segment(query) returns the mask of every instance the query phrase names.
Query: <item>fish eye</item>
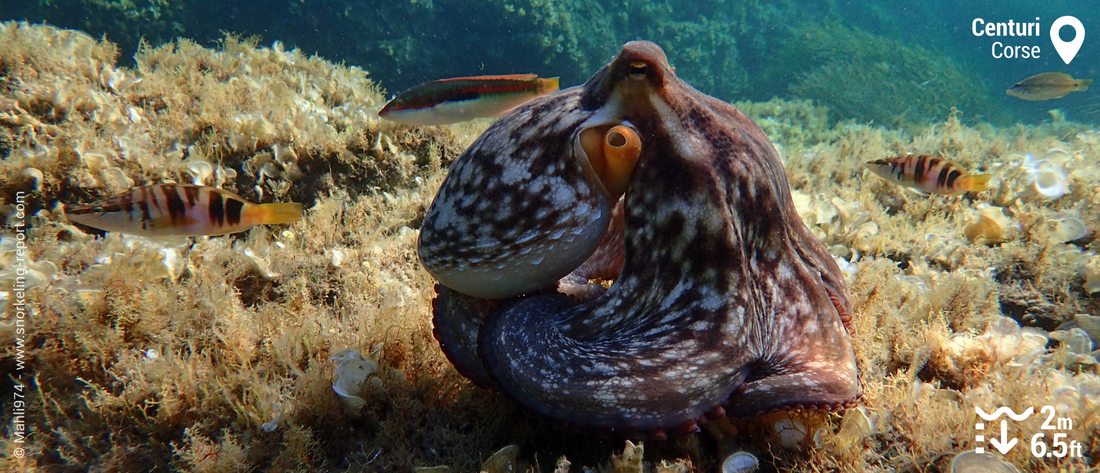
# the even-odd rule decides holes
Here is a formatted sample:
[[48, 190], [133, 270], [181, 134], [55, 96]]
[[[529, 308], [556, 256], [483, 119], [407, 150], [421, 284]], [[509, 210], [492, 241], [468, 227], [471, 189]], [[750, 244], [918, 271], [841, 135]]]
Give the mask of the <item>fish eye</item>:
[[645, 62], [639, 61], [635, 61], [630, 64], [629, 74], [633, 77], [638, 78], [644, 78], [646, 75], [648, 70], [648, 66]]

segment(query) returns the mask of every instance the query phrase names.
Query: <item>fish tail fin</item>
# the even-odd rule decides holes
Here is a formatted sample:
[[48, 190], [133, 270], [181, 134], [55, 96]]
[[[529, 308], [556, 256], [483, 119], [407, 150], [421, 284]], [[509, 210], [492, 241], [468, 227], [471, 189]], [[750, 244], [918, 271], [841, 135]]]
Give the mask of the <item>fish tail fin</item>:
[[255, 216], [253, 221], [257, 224], [288, 224], [293, 223], [301, 219], [303, 211], [303, 205], [300, 203], [293, 202], [291, 203], [269, 203], [256, 205], [254, 211]]
[[545, 78], [542, 84], [542, 89], [547, 92], [559, 90], [560, 81], [559, 83], [559, 77]]
[[979, 192], [987, 190], [989, 187], [989, 182], [992, 176], [989, 174], [976, 174], [961, 177], [958, 184], [958, 188], [961, 190], [971, 192]]
[[1079, 79], [1078, 91], [1083, 91], [1087, 90], [1092, 83], [1094, 81], [1091, 79], [1081, 79], [1080, 81]]

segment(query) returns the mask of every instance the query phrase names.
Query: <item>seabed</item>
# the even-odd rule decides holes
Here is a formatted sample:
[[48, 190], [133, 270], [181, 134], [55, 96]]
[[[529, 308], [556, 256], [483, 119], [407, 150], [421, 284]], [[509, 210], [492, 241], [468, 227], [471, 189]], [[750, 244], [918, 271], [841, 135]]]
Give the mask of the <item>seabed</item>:
[[[1035, 409], [1036, 414], [1008, 426], [1009, 435], [1022, 440], [1002, 458], [1020, 471], [1084, 471], [1094, 467], [1100, 443], [1100, 380], [1095, 342], [1100, 339], [1100, 132], [1055, 116], [1043, 125], [1001, 128], [963, 124], [951, 109], [935, 125], [894, 129], [827, 120], [828, 110], [803, 100], [737, 104], [766, 130], [781, 152], [799, 212], [848, 274], [854, 304], [853, 331], [865, 393], [861, 405], [840, 415], [780, 414], [734, 422], [690, 438], [638, 445], [613, 436], [561, 431], [518, 408], [504, 397], [475, 387], [452, 369], [431, 334], [432, 280], [416, 259], [417, 227], [448, 166], [488, 123], [412, 129], [377, 119], [384, 95], [363, 70], [227, 37], [215, 50], [185, 40], [137, 52], [135, 68], [117, 67], [118, 48], [76, 31], [5, 22], [0, 25], [0, 205], [7, 220], [0, 243], [1, 339], [24, 341], [21, 354], [11, 342], [0, 349], [0, 364], [24, 389], [4, 385], [5, 397], [25, 392], [25, 439], [9, 428], [0, 451], [27, 453], [5, 460], [17, 471], [397, 471], [444, 465], [454, 471], [713, 471], [734, 451], [752, 452], [768, 471], [949, 471], [955, 456], [990, 444], [976, 440], [976, 408]], [[65, 221], [62, 204], [87, 202], [137, 186], [170, 181], [216, 185], [257, 201], [299, 201], [308, 208], [304, 220], [291, 226], [258, 228], [236, 236], [165, 241], [91, 232]], [[940, 155], [995, 177], [991, 191], [961, 196], [921, 196], [870, 175], [863, 162], [912, 152]], [[1080, 456], [1034, 457], [1032, 435], [1054, 431], [1081, 445]], [[517, 457], [482, 463], [510, 444]], [[1042, 430], [1049, 405], [1057, 431]], [[982, 467], [956, 464], [956, 471], [987, 471]], [[5, 426], [18, 420], [5, 408]]]

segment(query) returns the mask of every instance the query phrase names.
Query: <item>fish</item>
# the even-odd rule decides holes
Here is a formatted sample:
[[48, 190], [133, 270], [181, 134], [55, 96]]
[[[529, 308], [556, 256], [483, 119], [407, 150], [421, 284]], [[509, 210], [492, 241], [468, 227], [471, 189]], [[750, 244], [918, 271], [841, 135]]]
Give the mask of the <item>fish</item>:
[[953, 162], [936, 156], [910, 154], [867, 162], [865, 166], [875, 174], [891, 182], [927, 193], [946, 194], [960, 194], [966, 192], [980, 192], [988, 189], [991, 174], [968, 174]]
[[379, 116], [387, 120], [408, 125], [446, 125], [474, 119], [499, 116], [535, 98], [557, 91], [559, 87], [559, 78], [541, 78], [534, 74], [512, 74], [462, 77], [443, 79], [422, 83], [400, 93], [380, 110]]
[[288, 224], [298, 221], [302, 215], [302, 203], [278, 203], [254, 204], [231, 192], [207, 186], [165, 183], [135, 188], [122, 194], [91, 204], [66, 206], [66, 214], [70, 221], [100, 230], [145, 236], [210, 236], [241, 232], [260, 224]]
[[1070, 93], [1085, 91], [1092, 84], [1092, 79], [1076, 79], [1066, 73], [1056, 72], [1047, 72], [1031, 76], [1017, 83], [1005, 91], [1009, 95], [1026, 101], [1042, 101], [1060, 98]]

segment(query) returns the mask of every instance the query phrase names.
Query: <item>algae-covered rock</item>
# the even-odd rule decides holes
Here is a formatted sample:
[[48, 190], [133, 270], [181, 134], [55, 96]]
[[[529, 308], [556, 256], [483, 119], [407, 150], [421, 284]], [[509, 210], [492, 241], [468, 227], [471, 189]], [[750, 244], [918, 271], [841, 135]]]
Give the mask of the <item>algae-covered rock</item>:
[[[135, 69], [116, 66], [118, 47], [78, 32], [4, 22], [0, 26], [0, 67], [5, 71], [0, 102], [0, 142], [21, 159], [0, 161], [0, 188], [8, 202], [18, 190], [35, 190], [29, 213], [57, 204], [60, 195], [72, 201], [119, 193], [133, 186], [167, 181], [199, 182], [227, 188], [255, 201], [294, 200], [310, 205], [320, 196], [340, 191], [351, 195], [406, 186], [456, 155], [459, 149], [447, 132], [410, 132], [381, 123], [375, 114], [383, 102], [380, 90], [360, 68], [338, 66], [281, 47], [259, 48], [256, 44], [225, 37], [221, 50], [208, 50], [184, 39], [158, 48], [143, 47], [135, 57]], [[385, 142], [390, 149], [374, 151], [371, 145]]]

